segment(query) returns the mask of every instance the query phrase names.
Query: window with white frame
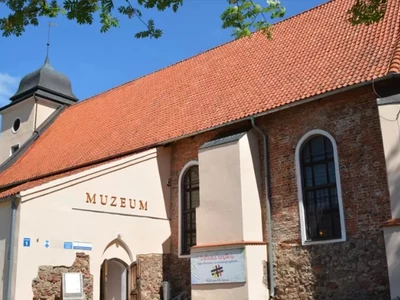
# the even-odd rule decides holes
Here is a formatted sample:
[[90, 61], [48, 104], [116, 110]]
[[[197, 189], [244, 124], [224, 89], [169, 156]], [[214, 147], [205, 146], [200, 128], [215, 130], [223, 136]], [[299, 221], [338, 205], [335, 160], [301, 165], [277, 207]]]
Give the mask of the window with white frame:
[[179, 180], [179, 223], [180, 228], [179, 235], [179, 248], [180, 255], [190, 255], [190, 248], [196, 244], [196, 209], [199, 205], [199, 171], [197, 162], [193, 161], [187, 164], [182, 171]]
[[296, 149], [296, 166], [299, 197], [301, 234], [303, 244], [341, 241], [345, 241], [345, 228], [342, 199], [338, 158], [336, 142], [330, 134], [321, 130], [313, 130], [305, 135], [300, 141]]

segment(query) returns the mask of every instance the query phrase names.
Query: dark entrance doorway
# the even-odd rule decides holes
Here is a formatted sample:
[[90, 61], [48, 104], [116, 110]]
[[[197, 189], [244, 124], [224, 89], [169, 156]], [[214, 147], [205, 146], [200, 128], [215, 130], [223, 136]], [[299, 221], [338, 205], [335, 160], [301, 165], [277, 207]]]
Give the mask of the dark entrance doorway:
[[136, 262], [129, 266], [122, 261], [118, 259], [114, 258], [115, 259], [105, 260], [104, 261], [101, 267], [100, 298], [100, 300], [140, 300], [140, 295], [138, 282], [139, 278], [139, 274], [138, 269]]

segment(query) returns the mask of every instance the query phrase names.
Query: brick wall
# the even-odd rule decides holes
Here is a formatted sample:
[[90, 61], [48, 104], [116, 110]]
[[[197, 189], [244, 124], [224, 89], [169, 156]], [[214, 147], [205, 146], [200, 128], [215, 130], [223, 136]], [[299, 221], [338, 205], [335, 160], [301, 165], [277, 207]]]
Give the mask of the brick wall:
[[[260, 121], [269, 135], [273, 226], [273, 234], [276, 262], [277, 289], [278, 299], [329, 299], [388, 299], [389, 295], [387, 271], [383, 234], [379, 227], [382, 222], [390, 218], [390, 205], [386, 178], [385, 163], [377, 108], [374, 95], [369, 87], [311, 103], [265, 117]], [[347, 241], [343, 243], [309, 246], [300, 246], [299, 211], [295, 167], [295, 149], [300, 138], [311, 129], [321, 129], [330, 133], [336, 140], [338, 151], [347, 237]]]
[[[259, 118], [256, 123], [265, 130], [269, 137], [270, 156], [273, 232], [277, 299], [387, 299], [389, 295], [387, 271], [383, 235], [379, 225], [390, 217], [390, 205], [386, 177], [385, 164], [375, 97], [370, 88], [363, 88], [298, 106]], [[295, 166], [295, 148], [301, 137], [312, 129], [321, 129], [330, 133], [337, 141], [347, 236], [347, 242], [324, 245], [302, 246], [300, 242], [299, 213]], [[178, 259], [178, 183], [179, 173], [188, 161], [197, 159], [198, 147], [216, 135], [218, 131], [214, 131], [176, 142], [172, 146], [172, 182], [171, 220], [172, 233], [171, 265], [169, 276], [175, 292], [190, 289], [190, 267], [188, 259]], [[263, 208], [263, 220], [266, 225], [265, 206]], [[234, 126], [249, 126], [249, 121]], [[262, 156], [262, 144], [260, 138], [260, 152]], [[264, 227], [264, 236], [266, 240], [266, 231]]]

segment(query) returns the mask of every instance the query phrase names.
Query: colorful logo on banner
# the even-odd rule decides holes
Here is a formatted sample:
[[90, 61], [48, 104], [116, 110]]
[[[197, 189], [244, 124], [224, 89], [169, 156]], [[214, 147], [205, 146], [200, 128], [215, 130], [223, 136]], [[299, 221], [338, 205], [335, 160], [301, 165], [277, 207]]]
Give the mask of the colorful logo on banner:
[[244, 248], [238, 249], [229, 249], [223, 250], [192, 253], [191, 258], [191, 280], [192, 284], [201, 284], [224, 283], [237, 283], [246, 282], [245, 260], [244, 253]]
[[211, 273], [213, 277], [214, 275], [214, 278], [217, 278], [222, 276], [223, 271], [223, 267], [219, 266], [221, 265], [216, 265], [213, 269], [212, 267]]

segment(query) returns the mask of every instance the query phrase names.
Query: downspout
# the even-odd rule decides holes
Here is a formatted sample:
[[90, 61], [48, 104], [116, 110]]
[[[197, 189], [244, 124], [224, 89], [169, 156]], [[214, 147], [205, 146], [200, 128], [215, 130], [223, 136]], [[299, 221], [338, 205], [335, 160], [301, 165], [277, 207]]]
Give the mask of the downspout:
[[11, 225], [10, 234], [9, 255], [8, 265], [7, 282], [7, 289], [6, 298], [7, 300], [11, 300], [12, 282], [13, 273], [14, 253], [14, 243], [15, 233], [16, 213], [17, 207], [16, 200], [19, 195], [15, 196], [12, 196], [11, 201], [11, 206], [12, 210], [11, 215]]
[[266, 134], [259, 128], [255, 124], [255, 118], [251, 116], [252, 127], [257, 131], [263, 136], [264, 165], [265, 175], [265, 186], [266, 202], [267, 214], [268, 236], [268, 260], [269, 282], [270, 284], [269, 289], [269, 293], [270, 299], [275, 297], [275, 285], [274, 270], [273, 247], [272, 240], [271, 213], [270, 190], [270, 173], [269, 169], [268, 148], [268, 143]]

